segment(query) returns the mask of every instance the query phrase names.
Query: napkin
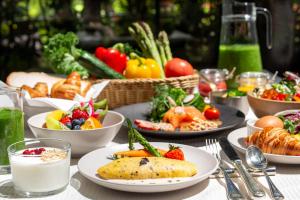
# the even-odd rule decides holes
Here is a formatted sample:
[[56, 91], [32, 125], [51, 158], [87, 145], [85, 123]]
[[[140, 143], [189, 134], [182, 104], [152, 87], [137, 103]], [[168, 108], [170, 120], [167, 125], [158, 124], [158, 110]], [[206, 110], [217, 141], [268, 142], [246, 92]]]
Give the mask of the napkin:
[[56, 109], [65, 110], [63, 111], [68, 111], [73, 107], [80, 104], [80, 102], [86, 102], [90, 100], [92, 97], [92, 99], [96, 99], [107, 85], [109, 82], [109, 80], [105, 80], [100, 83], [95, 84], [90, 88], [85, 97], [81, 96], [82, 95], [77, 94], [73, 100], [62, 99], [45, 97], [35, 98], [31, 98], [30, 94], [26, 91], [22, 91], [24, 92], [24, 103], [28, 105], [28, 106], [37, 107], [52, 107]]

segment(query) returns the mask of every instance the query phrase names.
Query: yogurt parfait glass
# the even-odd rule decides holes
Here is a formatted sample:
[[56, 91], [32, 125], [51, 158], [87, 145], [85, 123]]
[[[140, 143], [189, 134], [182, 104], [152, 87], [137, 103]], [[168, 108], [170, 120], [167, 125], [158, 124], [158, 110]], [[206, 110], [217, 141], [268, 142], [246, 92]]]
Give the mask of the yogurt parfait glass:
[[14, 189], [19, 195], [28, 197], [45, 196], [56, 194], [64, 190], [69, 185], [70, 166], [71, 145], [63, 140], [55, 139], [38, 138], [29, 140], [17, 142], [9, 146], [7, 150], [8, 152]]

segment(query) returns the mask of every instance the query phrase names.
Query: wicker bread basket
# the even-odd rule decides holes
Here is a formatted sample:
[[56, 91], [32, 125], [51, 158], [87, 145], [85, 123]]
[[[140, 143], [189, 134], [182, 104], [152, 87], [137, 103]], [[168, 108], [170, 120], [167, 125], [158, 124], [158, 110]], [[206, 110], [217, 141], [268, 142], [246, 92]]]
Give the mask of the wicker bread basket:
[[[194, 75], [162, 79], [123, 79], [125, 80], [119, 79], [112, 79], [106, 87], [100, 94], [99, 98], [104, 98], [108, 99], [110, 109], [126, 105], [150, 101], [154, 94], [154, 86], [161, 84], [166, 84], [171, 86], [183, 88], [185, 91], [192, 92], [193, 88], [197, 86], [199, 81], [199, 76], [197, 72], [195, 72]], [[96, 80], [96, 84], [104, 80], [103, 79], [99, 80]]]

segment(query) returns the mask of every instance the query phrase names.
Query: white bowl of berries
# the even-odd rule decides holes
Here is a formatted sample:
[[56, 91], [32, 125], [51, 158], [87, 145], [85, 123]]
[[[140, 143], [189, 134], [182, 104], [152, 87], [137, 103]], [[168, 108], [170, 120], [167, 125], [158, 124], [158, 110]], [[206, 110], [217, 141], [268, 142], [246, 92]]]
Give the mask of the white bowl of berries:
[[102, 102], [93, 103], [91, 100], [90, 102], [82, 104], [69, 111], [57, 110], [50, 112], [42, 113], [35, 115], [28, 119], [28, 124], [35, 137], [40, 138], [54, 138], [61, 139], [70, 143], [72, 147], [72, 156], [77, 157], [104, 146], [111, 142], [120, 129], [125, 119], [123, 115], [117, 112], [107, 110], [107, 105]]

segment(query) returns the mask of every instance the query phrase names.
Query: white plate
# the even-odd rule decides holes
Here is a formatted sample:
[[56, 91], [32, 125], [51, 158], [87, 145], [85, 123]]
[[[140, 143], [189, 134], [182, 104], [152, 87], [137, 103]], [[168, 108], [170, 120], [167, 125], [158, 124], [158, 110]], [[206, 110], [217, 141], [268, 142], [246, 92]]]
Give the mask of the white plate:
[[[233, 131], [227, 136], [228, 140], [235, 149], [240, 152], [245, 154], [246, 150], [246, 146], [244, 142], [244, 140], [247, 136], [247, 129], [245, 126], [244, 128], [240, 128]], [[268, 161], [276, 163], [291, 164], [300, 164], [300, 156], [295, 156], [281, 155], [264, 153]]]
[[[117, 145], [112, 147], [108, 147], [96, 150], [87, 154], [80, 159], [78, 163], [78, 169], [81, 174], [93, 182], [102, 186], [113, 189], [130, 192], [140, 192], [145, 193], [158, 192], [162, 192], [176, 190], [185, 188], [196, 184], [204, 180], [216, 170], [218, 166], [218, 161], [211, 155], [203, 150], [193, 147], [185, 145], [179, 144], [173, 144], [173, 145], [181, 147], [184, 153], [186, 160], [191, 162], [197, 165], [197, 174], [192, 177], [184, 178], [171, 178], [157, 179], [135, 180], [106, 180], [101, 178], [96, 174], [96, 170], [100, 167], [112, 161], [106, 158], [118, 151], [123, 151], [128, 150], [128, 144], [123, 144], [121, 145]], [[152, 145], [158, 148], [164, 149], [168, 149], [169, 143], [152, 142]], [[140, 144], [135, 144], [135, 148], [141, 148]]]

